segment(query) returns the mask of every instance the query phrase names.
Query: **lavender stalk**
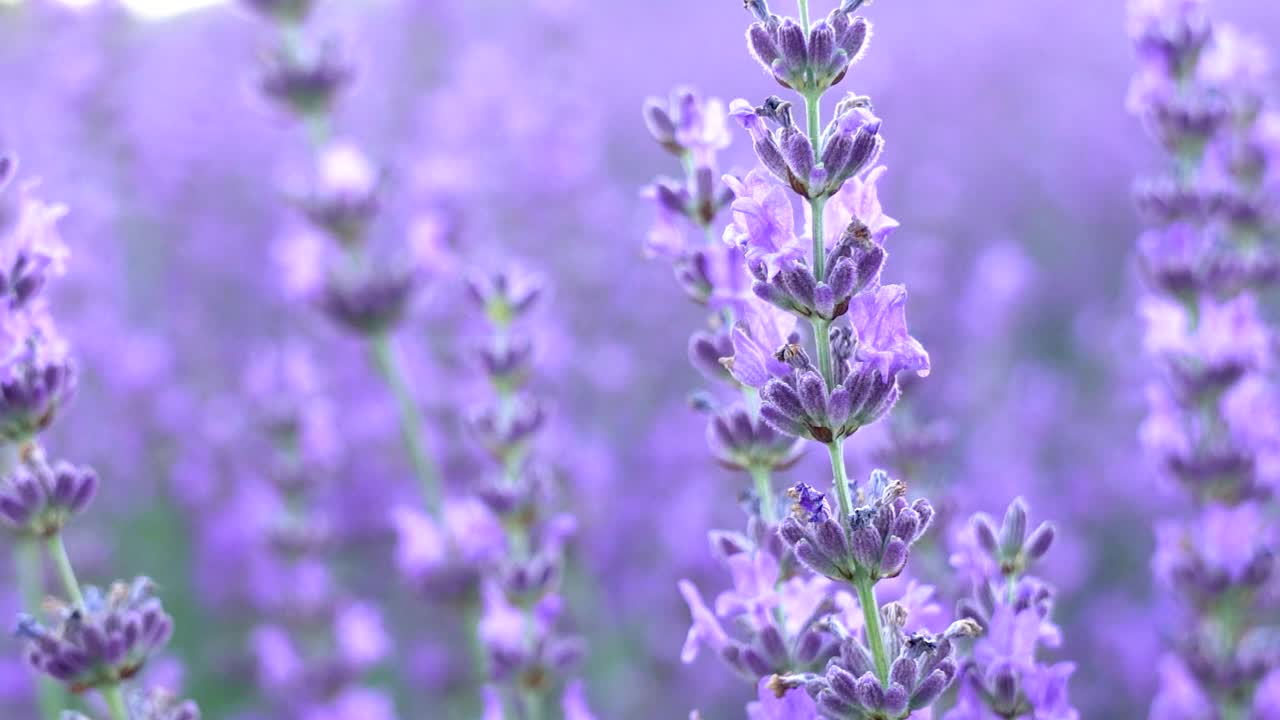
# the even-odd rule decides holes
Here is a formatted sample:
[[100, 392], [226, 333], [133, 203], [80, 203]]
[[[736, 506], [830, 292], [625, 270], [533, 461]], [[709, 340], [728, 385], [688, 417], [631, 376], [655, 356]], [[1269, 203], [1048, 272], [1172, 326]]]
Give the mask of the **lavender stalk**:
[[490, 566], [482, 583], [484, 610], [478, 633], [485, 647], [491, 679], [500, 689], [497, 699], [489, 698], [489, 710], [502, 717], [537, 720], [550, 716], [552, 699], [558, 694], [565, 718], [571, 717], [570, 708], [583, 707], [580, 684], [567, 680], [585, 652], [581, 639], [565, 634], [560, 628], [565, 602], [559, 590], [565, 562], [565, 546], [577, 523], [572, 516], [555, 510], [556, 491], [551, 469], [538, 463], [532, 451], [537, 434], [546, 422], [543, 405], [524, 388], [531, 374], [534, 349], [528, 330], [530, 312], [543, 292], [537, 282], [517, 272], [473, 276], [469, 284], [470, 295], [487, 318], [492, 333], [479, 354], [494, 395], [493, 402], [478, 407], [472, 415], [471, 427], [499, 467], [499, 479], [479, 491], [491, 511], [503, 521], [507, 551], [500, 561]]
[[394, 331], [410, 307], [424, 277], [414, 261], [377, 256], [368, 231], [380, 208], [381, 178], [355, 146], [331, 141], [332, 108], [342, 90], [351, 82], [353, 72], [331, 40], [317, 44], [309, 42], [304, 27], [314, 4], [308, 0], [246, 0], [277, 27], [282, 41], [262, 80], [262, 90], [300, 122], [309, 141], [319, 176], [314, 188], [298, 201], [303, 213], [332, 243], [323, 273], [328, 275], [322, 287], [312, 288], [313, 299], [340, 325], [362, 338], [368, 347], [372, 363], [395, 403], [404, 447], [428, 511], [437, 517], [441, 510], [442, 494], [440, 473], [424, 444], [425, 422], [394, 340]]
[[[733, 669], [759, 685], [760, 709], [786, 704], [788, 718], [898, 719], [933, 706], [957, 675], [956, 639], [978, 633], [980, 625], [966, 618], [937, 633], [921, 630], [903, 602], [879, 603], [876, 585], [903, 574], [911, 547], [930, 527], [934, 510], [927, 500], [907, 501], [905, 485], [878, 470], [861, 488], [848, 481], [842, 441], [888, 414], [900, 394], [897, 377], [904, 370], [927, 376], [930, 356], [905, 328], [906, 288], [880, 283], [886, 238], [899, 224], [883, 213], [875, 186], [885, 169], [875, 166], [882, 150], [881, 125], [866, 97], [850, 95], [835, 105], [835, 116], [824, 128], [820, 111], [826, 91], [841, 81], [864, 47], [871, 26], [855, 12], [864, 2], [847, 0], [817, 24], [810, 21], [808, 3], [800, 1], [800, 22], [772, 14], [765, 0], [747, 0], [755, 21], [746, 34], [753, 54], [776, 81], [805, 101], [807, 134], [793, 119], [792, 103], [772, 96], [756, 107], [741, 99], [731, 104], [730, 113], [748, 132], [761, 165], [743, 178], [724, 176], [732, 194], [732, 219], [722, 238], [747, 271], [751, 295], [741, 299], [723, 366], [737, 382], [759, 390], [759, 417], [776, 433], [825, 445], [830, 459], [834, 508], [823, 493], [802, 482], [787, 492], [793, 504], [778, 526], [755, 509], [746, 535], [712, 533], [713, 550], [735, 572], [735, 592], [720, 596], [713, 614], [691, 582], [680, 585], [695, 618], [683, 656], [690, 660], [702, 644], [710, 645]], [[793, 195], [807, 204], [809, 238], [796, 235]], [[816, 366], [794, 324], [802, 318], [811, 327]], [[742, 640], [724, 630], [721, 617], [744, 629]], [[765, 592], [803, 599], [780, 603]], [[840, 231], [828, 242], [827, 227]]]
[[1267, 596], [1278, 542], [1274, 528], [1274, 433], [1266, 422], [1280, 412], [1273, 371], [1275, 334], [1259, 307], [1259, 293], [1274, 287], [1280, 268], [1274, 246], [1277, 155], [1265, 135], [1279, 117], [1265, 100], [1266, 54], [1260, 45], [1226, 25], [1211, 22], [1201, 1], [1143, 1], [1130, 4], [1130, 28], [1141, 62], [1128, 103], [1167, 154], [1167, 171], [1138, 187], [1138, 206], [1151, 227], [1138, 242], [1149, 293], [1140, 306], [1147, 325], [1146, 346], [1161, 371], [1149, 388], [1150, 413], [1141, 430], [1146, 451], [1162, 477], [1180, 495], [1175, 511], [1158, 526], [1154, 565], [1159, 583], [1178, 600], [1169, 651], [1160, 664], [1160, 688], [1152, 706], [1152, 717], [1266, 717], [1280, 711], [1275, 698], [1256, 690], [1277, 674], [1276, 629], [1261, 622], [1274, 607]]

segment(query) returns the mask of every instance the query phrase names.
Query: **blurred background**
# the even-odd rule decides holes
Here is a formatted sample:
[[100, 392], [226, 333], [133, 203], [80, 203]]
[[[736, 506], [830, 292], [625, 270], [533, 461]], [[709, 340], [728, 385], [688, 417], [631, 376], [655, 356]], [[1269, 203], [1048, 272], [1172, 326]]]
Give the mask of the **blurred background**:
[[[389, 509], [413, 498], [390, 404], [379, 390], [363, 348], [290, 293], [289, 243], [300, 223], [282, 191], [306, 164], [307, 145], [289, 121], [259, 96], [257, 74], [274, 37], [267, 26], [230, 1], [0, 0], [0, 150], [20, 156], [24, 175], [72, 210], [62, 226], [74, 258], [55, 291], [55, 311], [82, 369], [82, 388], [46, 443], [54, 454], [97, 467], [104, 480], [98, 505], [68, 540], [90, 580], [143, 573], [155, 578], [178, 625], [168, 662], [157, 666], [216, 718], [272, 717], [265, 608], [279, 606], [281, 577], [260, 546], [273, 510], [260, 427], [277, 387], [256, 381], [280, 353], [301, 358], [284, 383], [304, 383], [316, 401], [312, 441], [328, 478], [323, 495], [344, 587], [377, 606], [391, 649], [365, 682], [393, 691], [401, 718], [429, 718], [429, 699], [451, 683], [450, 621], [414, 599], [396, 575]], [[537, 271], [551, 290], [538, 318], [538, 391], [552, 403], [546, 452], [565, 474], [579, 525], [569, 581], [571, 615], [589, 646], [585, 691], [600, 718], [739, 717], [752, 692], [709, 657], [685, 667], [678, 658], [689, 618], [675, 581], [690, 577], [711, 593], [726, 583], [705, 543], [707, 529], [740, 526], [742, 478], [713, 466], [703, 445], [704, 418], [686, 400], [703, 383], [686, 360], [686, 342], [704, 314], [681, 296], [665, 264], [646, 260], [641, 246], [655, 214], [639, 188], [680, 168], [649, 138], [638, 112], [643, 99], [688, 84], [708, 95], [758, 102], [778, 89], [747, 54], [743, 34], [750, 18], [737, 0], [586, 1], [582, 0], [332, 0], [321, 3], [315, 25], [336, 36], [358, 72], [352, 93], [338, 108], [334, 129], [387, 169], [390, 195], [378, 232], [397, 238], [438, 227], [443, 246], [425, 299], [399, 333], [418, 396], [429, 416], [429, 448], [459, 492], [485, 467], [464, 428], [466, 409], [483, 387], [472, 347], [478, 320], [462, 299], [465, 269], [519, 264]], [[876, 28], [870, 51], [842, 87], [872, 97], [887, 139], [882, 202], [904, 225], [891, 241], [890, 279], [910, 287], [912, 331], [932, 353], [934, 374], [911, 386], [895, 419], [849, 442], [855, 475], [902, 460], [893, 443], [906, 430], [927, 428], [938, 441], [896, 470], [936, 498], [946, 520], [1001, 510], [1015, 494], [1060, 524], [1061, 549], [1043, 574], [1060, 588], [1066, 642], [1061, 656], [1080, 663], [1072, 690], [1087, 718], [1143, 716], [1153, 688], [1156, 629], [1151, 622], [1149, 518], [1163, 499], [1139, 455], [1136, 431], [1144, 403], [1131, 250], [1137, 233], [1130, 186], [1160, 159], [1124, 106], [1132, 59], [1120, 0], [880, 0], [866, 11]], [[0, 640], [0, 716], [29, 717], [32, 689], [17, 640]], [[1221, 0], [1215, 13], [1280, 46], [1280, 14], [1258, 0]], [[945, 521], [925, 562], [944, 606], [964, 590], [947, 584]], [[738, 132], [725, 170], [745, 172], [754, 160]], [[824, 457], [806, 458], [786, 480], [826, 475]], [[19, 602], [0, 591], [0, 617]]]

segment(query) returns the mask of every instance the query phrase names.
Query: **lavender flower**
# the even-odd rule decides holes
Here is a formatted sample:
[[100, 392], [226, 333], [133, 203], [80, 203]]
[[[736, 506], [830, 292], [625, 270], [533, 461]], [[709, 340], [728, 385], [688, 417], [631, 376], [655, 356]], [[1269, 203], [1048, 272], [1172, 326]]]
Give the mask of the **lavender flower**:
[[96, 494], [99, 482], [95, 472], [88, 468], [78, 468], [61, 461], [52, 468], [40, 463], [34, 467], [22, 466], [0, 481], [0, 522], [15, 532], [41, 538], [47, 538], [58, 534], [68, 522], [83, 512]]
[[[692, 581], [681, 581], [679, 588], [689, 606], [693, 619], [681, 655], [683, 662], [692, 662], [705, 645], [738, 674], [750, 681], [775, 673], [802, 672], [819, 668], [834, 653], [835, 639], [823, 626], [823, 618], [834, 611], [833, 587], [823, 578], [794, 573], [783, 548], [765, 526], [756, 523], [753, 527], [755, 537], [716, 530], [710, 534], [712, 551], [733, 576], [734, 587], [716, 597], [713, 612]], [[732, 634], [725, 629], [725, 623], [738, 630]]]
[[85, 588], [83, 605], [55, 608], [53, 627], [46, 627], [33, 617], [23, 617], [19, 622], [19, 634], [29, 641], [29, 660], [35, 668], [67, 684], [76, 692], [107, 686], [115, 686], [137, 674], [149, 657], [167, 644], [172, 633], [173, 622], [153, 596], [153, 583], [147, 578], [138, 578], [129, 584], [118, 583], [105, 591], [92, 587]]
[[1044, 664], [1038, 657], [1040, 647], [1057, 648], [1062, 642], [1060, 630], [1052, 622], [1053, 590], [1027, 573], [1051, 549], [1056, 533], [1053, 524], [1043, 523], [1033, 529], [1029, 526], [1027, 505], [1020, 497], [1011, 503], [998, 530], [990, 517], [984, 513], [975, 513], [961, 539], [961, 549], [952, 556], [953, 565], [969, 574], [974, 584], [974, 597], [960, 602], [959, 613], [977, 624], [983, 630], [971, 657], [962, 667], [958, 705], [943, 720], [982, 720], [991, 718], [1029, 716], [1059, 720], [1076, 720], [1080, 715], [1068, 701], [1067, 683], [1076, 666], [1072, 663]]

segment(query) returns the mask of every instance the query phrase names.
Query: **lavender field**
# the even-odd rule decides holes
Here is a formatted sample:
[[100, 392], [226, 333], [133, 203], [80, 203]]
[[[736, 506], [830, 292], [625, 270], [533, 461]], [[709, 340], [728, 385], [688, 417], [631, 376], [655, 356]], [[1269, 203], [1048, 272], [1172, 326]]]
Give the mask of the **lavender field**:
[[1280, 720], [1280, 12], [1267, 0], [187, 0], [0, 0], [0, 620], [0, 720]]

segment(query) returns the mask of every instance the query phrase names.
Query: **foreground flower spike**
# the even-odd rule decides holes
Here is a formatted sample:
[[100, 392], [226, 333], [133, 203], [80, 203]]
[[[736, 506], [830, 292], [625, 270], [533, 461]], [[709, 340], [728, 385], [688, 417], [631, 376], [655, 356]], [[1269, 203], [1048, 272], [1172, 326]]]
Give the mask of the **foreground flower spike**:
[[[719, 597], [713, 613], [691, 582], [679, 585], [694, 617], [683, 656], [690, 661], [700, 646], [708, 645], [752, 684], [766, 680], [776, 701], [752, 704], [753, 716], [769, 711], [780, 717], [894, 720], [931, 709], [957, 675], [954, 638], [976, 633], [977, 623], [964, 619], [942, 634], [906, 633], [907, 607], [877, 601], [876, 584], [904, 575], [912, 545], [928, 530], [935, 512], [927, 499], [907, 500], [905, 484], [878, 470], [863, 489], [853, 487], [845, 470], [843, 441], [889, 414], [900, 396], [899, 374], [929, 375], [930, 355], [906, 328], [906, 287], [881, 283], [886, 241], [898, 224], [881, 206], [877, 184], [884, 175], [882, 124], [867, 97], [852, 93], [836, 104], [832, 118], [824, 124], [820, 109], [824, 92], [843, 80], [866, 46], [871, 24], [855, 12], [865, 3], [847, 0], [819, 22], [811, 22], [807, 0], [799, 2], [799, 19], [776, 16], [764, 0], [746, 0], [754, 21], [747, 34], [750, 51], [782, 87], [795, 91], [799, 102], [773, 96], [758, 104], [736, 99], [727, 112], [748, 133], [760, 165], [741, 177], [726, 175], [721, 179], [732, 195], [728, 224], [721, 233], [711, 232], [707, 213], [689, 212], [689, 198], [661, 185], [649, 194], [659, 200], [660, 220], [649, 246], [673, 259], [690, 295], [716, 310], [709, 333], [696, 335], [689, 355], [708, 378], [727, 379], [709, 360], [723, 352], [718, 364], [747, 396], [749, 409], [719, 410], [707, 435], [718, 460], [730, 467], [752, 470], [757, 489], [748, 536], [713, 533], [713, 544], [733, 573], [735, 590]], [[790, 489], [791, 511], [780, 518], [770, 476], [798, 455], [781, 440], [759, 431], [762, 422], [778, 435], [823, 444], [831, 461], [831, 485], [801, 482]], [[720, 257], [737, 263], [736, 271], [709, 272], [720, 265], [706, 251], [690, 252], [669, 220], [681, 215], [721, 239]], [[645, 116], [653, 135], [666, 149], [690, 159], [672, 114], [651, 102]], [[837, 613], [842, 603], [859, 609], [853, 632]], [[721, 620], [738, 619], [739, 632], [728, 632]], [[796, 327], [802, 320], [809, 327], [808, 340]], [[803, 611], [787, 603], [803, 597]], [[795, 698], [803, 688], [812, 702]]]
[[1139, 240], [1139, 252], [1149, 291], [1140, 308], [1147, 327], [1146, 347], [1160, 371], [1149, 387], [1150, 411], [1140, 434], [1150, 460], [1170, 486], [1185, 495], [1184, 511], [1159, 522], [1154, 567], [1159, 586], [1177, 600], [1168, 630], [1170, 652], [1160, 663], [1161, 686], [1152, 705], [1152, 717], [1270, 717], [1280, 714], [1280, 701], [1261, 690], [1280, 665], [1271, 636], [1274, 630], [1255, 624], [1266, 614], [1279, 539], [1273, 526], [1276, 466], [1278, 390], [1269, 366], [1274, 362], [1275, 332], [1259, 308], [1259, 294], [1280, 279], [1274, 240], [1277, 201], [1274, 171], [1280, 164], [1277, 146], [1264, 138], [1280, 116], [1265, 98], [1266, 54], [1257, 41], [1209, 19], [1204, 2], [1136, 0], [1130, 4], [1130, 29], [1140, 60], [1128, 103], [1167, 154], [1167, 172], [1139, 183], [1137, 202], [1150, 227]]
[[974, 647], [972, 657], [962, 663], [957, 704], [942, 720], [984, 720], [997, 717], [1028, 717], [1076, 720], [1080, 715], [1069, 703], [1067, 685], [1076, 665], [1068, 662], [1047, 665], [1038, 658], [1040, 647], [1055, 649], [1061, 644], [1061, 633], [1051, 620], [1054, 592], [1049, 586], [1027, 573], [1051, 549], [1056, 533], [1053, 525], [1045, 522], [1031, 529], [1027, 504], [1020, 497], [1011, 503], [998, 530], [990, 517], [984, 513], [974, 514], [951, 561], [957, 569], [968, 572], [974, 587], [973, 597], [960, 602], [959, 614], [980, 626], [982, 635]]
[[[525, 388], [533, 372], [532, 313], [543, 294], [540, 280], [521, 270], [475, 274], [469, 281], [468, 294], [489, 323], [490, 333], [478, 350], [479, 362], [493, 391], [493, 399], [480, 404], [471, 414], [473, 433], [498, 466], [497, 478], [477, 489], [489, 512], [500, 520], [506, 534], [480, 564], [483, 612], [477, 633], [485, 651], [490, 680], [499, 692], [488, 704], [495, 717], [544, 718], [554, 705], [563, 706], [566, 718], [589, 718], [578, 682], [571, 679], [585, 652], [583, 640], [562, 630], [566, 602], [561, 591], [566, 544], [577, 529], [573, 516], [556, 510], [558, 502], [554, 469], [543, 464], [536, 452], [538, 435], [546, 419], [542, 406]], [[474, 532], [469, 544], [476, 545], [479, 533]]]
[[[63, 272], [67, 253], [55, 226], [67, 209], [39, 201], [32, 194], [35, 184], [24, 185], [12, 226], [0, 228], [0, 334], [4, 364], [0, 390], [0, 524], [18, 539], [18, 566], [32, 569], [18, 578], [29, 611], [18, 618], [17, 635], [26, 641], [30, 667], [77, 693], [95, 690], [105, 701], [112, 720], [190, 720], [199, 716], [194, 704], [186, 704], [184, 713], [132, 713], [126, 704], [124, 686], [141, 671], [148, 659], [163, 649], [173, 632], [173, 622], [154, 595], [154, 584], [147, 578], [115, 583], [105, 589], [81, 587], [62, 537], [66, 525], [86, 510], [100, 485], [95, 471], [62, 461], [48, 462], [39, 434], [51, 424], [74, 387], [74, 374], [65, 343], [59, 338], [42, 291], [47, 279]], [[37, 543], [43, 543], [61, 583], [65, 599], [44, 599], [43, 569]], [[53, 720], [67, 702], [52, 685], [41, 683], [39, 693], [40, 712], [45, 720]], [[16, 160], [0, 155], [0, 192], [6, 188], [16, 170]], [[45, 623], [35, 616], [44, 609]]]
[[339, 54], [335, 41], [311, 42], [305, 27], [313, 3], [308, 0], [248, 0], [249, 4], [280, 30], [281, 44], [265, 68], [261, 89], [305, 130], [312, 150], [312, 179], [306, 188], [293, 194], [299, 212], [311, 225], [313, 232], [301, 232], [288, 239], [280, 254], [296, 291], [344, 329], [367, 344], [373, 365], [397, 403], [404, 446], [429, 513], [438, 514], [442, 500], [440, 473], [425, 444], [423, 415], [393, 337], [413, 308], [426, 278], [427, 251], [374, 234], [372, 228], [382, 206], [385, 189], [382, 172], [356, 144], [332, 137], [332, 109], [355, 72]]

